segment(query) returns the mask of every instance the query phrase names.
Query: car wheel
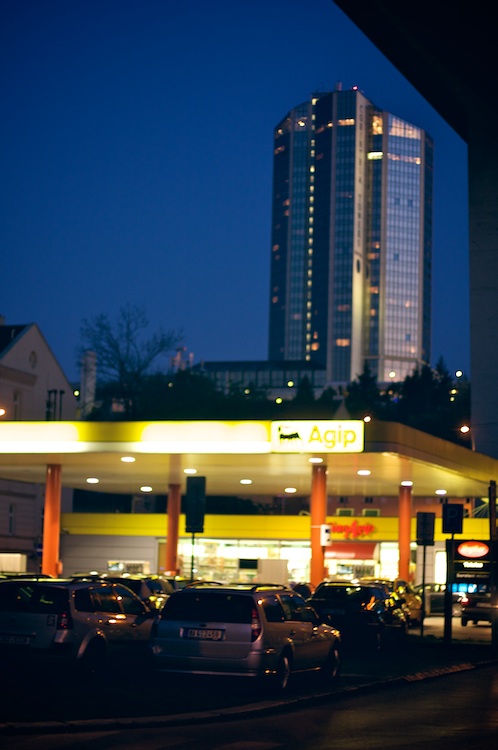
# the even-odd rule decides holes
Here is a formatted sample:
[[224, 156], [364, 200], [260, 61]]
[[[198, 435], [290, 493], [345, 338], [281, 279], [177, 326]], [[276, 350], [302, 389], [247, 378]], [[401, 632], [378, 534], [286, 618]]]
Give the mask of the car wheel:
[[467, 626], [468, 621], [467, 619], [462, 617], [461, 621], [461, 625], [465, 627], [466, 626]]
[[281, 654], [278, 664], [274, 682], [277, 690], [281, 692], [286, 690], [288, 686], [291, 674], [291, 660], [288, 653]]
[[321, 670], [321, 676], [324, 682], [327, 684], [335, 680], [340, 675], [341, 669], [341, 653], [338, 645], [334, 644], [331, 649], [324, 665]]
[[106, 659], [106, 651], [104, 642], [100, 639], [93, 639], [87, 646], [80, 660], [80, 668], [83, 674], [87, 676], [92, 676], [100, 674], [104, 670]]

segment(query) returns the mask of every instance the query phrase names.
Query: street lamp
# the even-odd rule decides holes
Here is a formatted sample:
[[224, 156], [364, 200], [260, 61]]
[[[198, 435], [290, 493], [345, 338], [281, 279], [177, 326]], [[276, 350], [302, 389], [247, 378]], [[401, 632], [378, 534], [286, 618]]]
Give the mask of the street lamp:
[[471, 447], [471, 448], [474, 452], [475, 450], [474, 436], [469, 425], [467, 424], [463, 424], [459, 429], [460, 433], [464, 436], [466, 436], [470, 437]]

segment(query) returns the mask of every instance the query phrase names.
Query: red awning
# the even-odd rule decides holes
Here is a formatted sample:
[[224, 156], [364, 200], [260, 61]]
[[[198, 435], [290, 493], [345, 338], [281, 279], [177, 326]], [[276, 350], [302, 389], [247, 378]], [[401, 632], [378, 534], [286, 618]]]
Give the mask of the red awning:
[[334, 542], [325, 548], [325, 559], [358, 560], [370, 560], [377, 559], [377, 543], [373, 542]]

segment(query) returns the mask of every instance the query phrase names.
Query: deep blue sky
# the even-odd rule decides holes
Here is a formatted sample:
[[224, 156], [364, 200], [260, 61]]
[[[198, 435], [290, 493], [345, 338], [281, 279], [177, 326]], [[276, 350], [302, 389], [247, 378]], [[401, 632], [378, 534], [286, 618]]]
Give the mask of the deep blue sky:
[[152, 332], [159, 327], [184, 331], [183, 343], [197, 360], [267, 358], [273, 126], [295, 105], [307, 100], [314, 91], [357, 85], [373, 103], [428, 131], [435, 141], [432, 365], [442, 356], [450, 370], [469, 369], [467, 172], [465, 144], [330, 0], [0, 0], [0, 212], [1, 281], [0, 312], [8, 324], [37, 322], [69, 379], [78, 380], [77, 350], [82, 320], [104, 312], [114, 319], [123, 304], [144, 306]]

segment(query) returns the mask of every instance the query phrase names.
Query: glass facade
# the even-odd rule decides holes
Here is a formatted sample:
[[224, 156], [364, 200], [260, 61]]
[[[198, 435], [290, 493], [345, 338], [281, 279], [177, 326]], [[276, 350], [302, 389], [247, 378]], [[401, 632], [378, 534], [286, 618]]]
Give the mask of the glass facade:
[[374, 106], [356, 89], [315, 94], [309, 103], [298, 106], [275, 129], [269, 359], [302, 359], [325, 366], [328, 384], [347, 384], [362, 372], [366, 362], [379, 381], [402, 380], [430, 357], [432, 218], [432, 141], [424, 131]]
[[271, 303], [273, 319], [270, 335], [270, 350], [276, 353], [274, 360], [305, 360], [306, 282], [307, 230], [309, 222], [308, 207], [310, 164], [310, 120], [309, 107], [307, 103], [294, 108], [275, 129], [274, 138], [273, 215], [271, 270]]

